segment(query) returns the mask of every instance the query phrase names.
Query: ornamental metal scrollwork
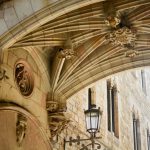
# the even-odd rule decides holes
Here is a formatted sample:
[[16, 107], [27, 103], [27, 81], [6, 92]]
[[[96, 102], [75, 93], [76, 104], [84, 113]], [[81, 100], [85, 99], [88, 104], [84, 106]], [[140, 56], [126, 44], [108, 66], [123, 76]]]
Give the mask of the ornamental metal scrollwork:
[[15, 68], [15, 80], [20, 91], [23, 96], [28, 96], [32, 93], [34, 85], [33, 76], [32, 71], [28, 63], [23, 60], [21, 60], [17, 62]]

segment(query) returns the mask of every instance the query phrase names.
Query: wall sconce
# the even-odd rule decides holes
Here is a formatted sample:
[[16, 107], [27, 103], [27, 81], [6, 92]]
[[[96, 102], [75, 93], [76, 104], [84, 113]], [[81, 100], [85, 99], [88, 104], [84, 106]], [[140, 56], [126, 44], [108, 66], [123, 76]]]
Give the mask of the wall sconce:
[[[86, 128], [87, 132], [91, 133], [90, 134], [90, 138], [85, 139], [81, 139], [78, 135], [76, 139], [74, 139], [71, 137], [70, 136], [69, 140], [64, 139], [64, 150], [65, 150], [66, 145], [68, 142], [69, 146], [72, 146], [73, 143], [77, 143], [75, 144], [80, 145], [82, 141], [91, 141], [88, 145], [82, 144], [80, 150], [97, 150], [94, 148], [100, 149], [101, 147], [101, 145], [94, 140], [102, 138], [100, 137], [96, 137], [96, 133], [99, 132], [101, 120], [102, 112], [100, 109], [100, 106], [97, 110], [96, 108], [96, 105], [92, 107], [87, 110], [84, 111], [86, 124]], [[90, 149], [87, 148], [89, 147]]]

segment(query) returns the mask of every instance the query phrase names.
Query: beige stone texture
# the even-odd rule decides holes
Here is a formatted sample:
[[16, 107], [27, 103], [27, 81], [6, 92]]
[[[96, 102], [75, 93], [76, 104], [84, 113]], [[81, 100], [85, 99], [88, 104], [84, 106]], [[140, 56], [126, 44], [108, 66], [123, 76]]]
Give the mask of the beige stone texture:
[[[83, 139], [90, 136], [86, 133], [84, 112], [83, 110], [88, 108], [87, 100], [89, 87], [95, 87], [96, 91], [96, 104], [102, 108], [103, 112], [100, 135], [103, 137], [98, 141], [103, 144], [102, 150], [106, 147], [110, 150], [133, 150], [133, 142], [132, 115], [134, 111], [140, 120], [141, 144], [141, 150], [146, 150], [146, 129], [148, 128], [150, 119], [150, 104], [149, 100], [150, 96], [150, 73], [149, 69], [150, 63], [150, 41], [150, 0], [113, 0], [113, 4], [111, 0], [0, 0], [0, 80], [0, 107], [3, 101], [6, 103], [12, 103], [26, 110], [40, 122], [39, 126], [44, 129], [43, 140], [45, 136], [53, 145], [53, 150], [63, 150], [63, 139], [71, 136], [76, 137], [79, 133]], [[115, 137], [113, 133], [108, 132], [107, 127], [107, 97], [106, 80], [110, 78], [116, 83], [117, 87], [119, 124], [119, 139]], [[28, 63], [33, 74], [34, 84], [33, 92], [28, 96], [23, 96], [20, 91], [15, 81], [14, 71], [16, 62], [22, 59]], [[51, 121], [50, 116], [52, 117], [54, 112], [47, 112], [47, 100], [53, 104], [63, 105], [56, 112], [54, 120], [59, 118], [56, 124], [62, 123], [59, 119], [64, 117], [63, 114], [67, 105], [67, 112], [72, 115], [71, 122], [68, 129], [65, 129], [55, 137], [53, 142], [50, 138], [52, 129], [50, 124], [56, 123]], [[67, 55], [60, 59], [60, 50], [65, 48], [66, 44], [74, 53], [70, 59], [66, 59]], [[142, 87], [141, 70], [144, 70], [146, 82], [145, 85], [146, 89]], [[130, 32], [123, 34], [117, 32], [126, 27]], [[81, 148], [78, 146], [68, 147], [68, 144], [66, 150], [76, 150]], [[110, 35], [113, 31], [115, 36], [108, 39], [106, 35]], [[131, 39], [129, 35], [135, 35], [136, 39]], [[120, 25], [116, 20], [116, 17], [120, 21]], [[37, 141], [38, 137], [32, 136]], [[5, 75], [9, 77], [1, 79]], [[32, 144], [31, 150], [35, 147]], [[36, 144], [35, 149], [39, 149]], [[33, 142], [29, 139], [29, 143]], [[62, 113], [59, 117], [57, 115]], [[39, 147], [40, 150], [43, 148]]]
[[[143, 91], [141, 85], [141, 69], [132, 71], [128, 71], [111, 76], [104, 79], [96, 82], [77, 93], [67, 100], [67, 112], [71, 113], [72, 117], [71, 119], [72, 121], [70, 126], [58, 135], [58, 140], [53, 146], [55, 150], [62, 149], [64, 142], [63, 143], [64, 138], [68, 141], [70, 136], [76, 138], [78, 134], [83, 138], [89, 138], [90, 134], [86, 133], [84, 110], [88, 109], [88, 88], [92, 87], [96, 87], [96, 105], [102, 109], [103, 113], [101, 123], [100, 135], [98, 132], [97, 137], [98, 135], [102, 136], [102, 139], [98, 140], [102, 145], [102, 146], [109, 150], [109, 149], [114, 150], [129, 150], [134, 149], [133, 134], [133, 120], [132, 116], [133, 112], [137, 112], [140, 122], [141, 147], [142, 150], [145, 150], [147, 147], [147, 137], [146, 133], [150, 122], [150, 116], [149, 118], [150, 110], [150, 102], [148, 98]], [[118, 113], [119, 119], [119, 138], [115, 138], [114, 133], [108, 131], [107, 126], [107, 98], [106, 83], [107, 79], [111, 79], [115, 82], [117, 87], [118, 105], [119, 109]], [[82, 147], [75, 144], [73, 146], [69, 146], [69, 144], [66, 144], [66, 150], [78, 150]], [[149, 67], [144, 69], [145, 74], [147, 78], [146, 79], [146, 85], [149, 81], [149, 72], [150, 74]]]

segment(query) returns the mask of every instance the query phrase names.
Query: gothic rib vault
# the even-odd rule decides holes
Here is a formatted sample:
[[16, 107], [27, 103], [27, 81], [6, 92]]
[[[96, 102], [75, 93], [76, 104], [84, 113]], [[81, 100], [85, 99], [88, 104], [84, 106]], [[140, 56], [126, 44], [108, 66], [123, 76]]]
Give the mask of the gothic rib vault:
[[[150, 65], [150, 45], [149, 41], [150, 35], [150, 0], [115, 0], [111, 1], [101, 0], [81, 0], [83, 1], [76, 0], [64, 1], [59, 1], [42, 9], [10, 29], [1, 36], [1, 48], [4, 52], [9, 49], [13, 49], [22, 48], [28, 51], [34, 50], [37, 54], [45, 59], [48, 58], [47, 64], [49, 73], [46, 75], [49, 81], [53, 100], [65, 100], [79, 90], [97, 80], [118, 72], [139, 67]], [[134, 45], [128, 45], [130, 42], [126, 44], [113, 44], [106, 38], [113, 32], [126, 27], [135, 34]], [[121, 22], [120, 25], [118, 22], [117, 27], [105, 24], [110, 12], [107, 12], [104, 8], [105, 5], [112, 8], [113, 15], [118, 14]], [[64, 56], [60, 57], [60, 53], [65, 49], [69, 49], [73, 50], [73, 57], [68, 60], [63, 52]], [[36, 62], [43, 60], [35, 57]], [[121, 38], [121, 36], [113, 38], [113, 40]]]

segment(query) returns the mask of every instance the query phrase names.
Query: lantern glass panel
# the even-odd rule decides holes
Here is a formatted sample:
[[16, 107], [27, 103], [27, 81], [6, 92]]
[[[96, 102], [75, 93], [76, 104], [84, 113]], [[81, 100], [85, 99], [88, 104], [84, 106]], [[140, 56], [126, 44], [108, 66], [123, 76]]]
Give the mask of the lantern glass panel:
[[94, 133], [98, 131], [99, 129], [99, 122], [100, 124], [99, 120], [100, 110], [98, 109], [91, 109], [86, 111], [85, 110], [86, 123], [87, 131], [90, 133]]

